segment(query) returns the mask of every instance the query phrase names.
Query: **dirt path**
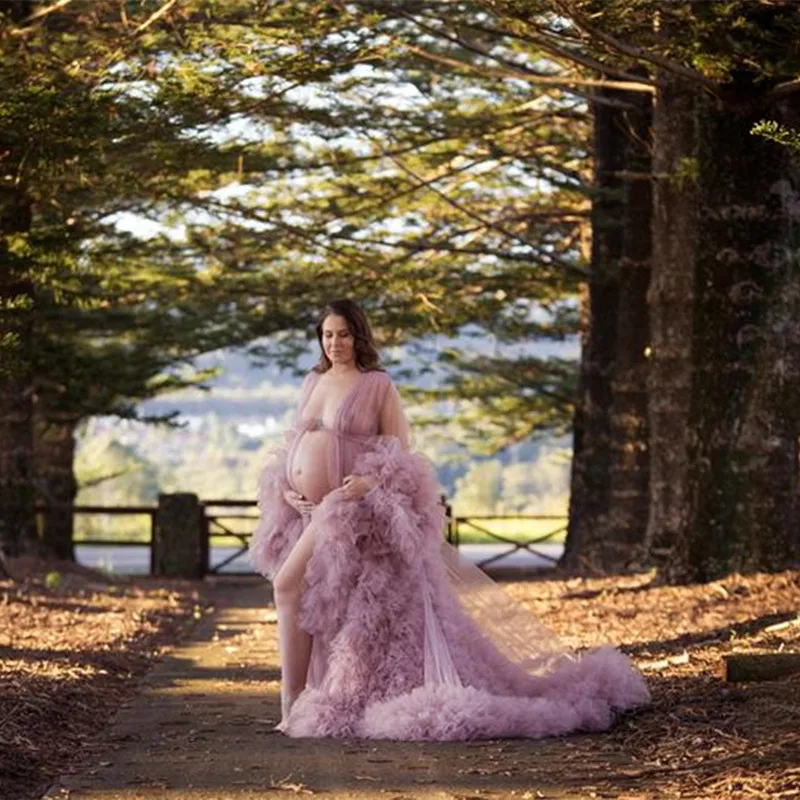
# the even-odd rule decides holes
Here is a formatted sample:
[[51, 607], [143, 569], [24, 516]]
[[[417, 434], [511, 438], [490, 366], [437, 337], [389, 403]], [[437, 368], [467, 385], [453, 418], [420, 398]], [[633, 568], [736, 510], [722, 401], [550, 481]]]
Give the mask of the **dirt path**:
[[[335, 798], [446, 798], [452, 800], [513, 797], [528, 800], [537, 798], [648, 797], [647, 793], [617, 790], [618, 782], [641, 775], [641, 767], [628, 758], [618, 736], [575, 736], [562, 739], [445, 744], [431, 743], [378, 743], [358, 741], [292, 740], [272, 730], [279, 717], [276, 627], [266, 583], [258, 580], [223, 581], [209, 589], [216, 610], [199, 623], [190, 640], [160, 663], [145, 679], [141, 691], [129, 706], [122, 708], [100, 748], [80, 772], [63, 778], [46, 793], [46, 799], [140, 800], [232, 800], [322, 793]], [[607, 790], [609, 777], [615, 785], [614, 791]]]

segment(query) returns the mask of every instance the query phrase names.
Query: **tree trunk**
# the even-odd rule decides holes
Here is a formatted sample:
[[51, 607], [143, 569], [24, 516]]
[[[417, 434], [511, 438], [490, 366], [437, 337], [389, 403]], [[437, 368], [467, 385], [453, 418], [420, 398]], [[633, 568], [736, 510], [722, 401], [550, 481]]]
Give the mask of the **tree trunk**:
[[47, 553], [61, 559], [75, 560], [73, 540], [74, 529], [72, 509], [77, 492], [77, 483], [74, 473], [75, 443], [75, 431], [78, 421], [68, 416], [60, 417], [51, 412], [46, 419], [36, 415], [34, 428], [35, 434], [35, 479], [37, 499], [44, 506], [42, 538], [44, 547]]
[[31, 218], [30, 202], [16, 190], [4, 190], [0, 196], [0, 345], [3, 349], [0, 361], [0, 549], [13, 556], [23, 552], [39, 552], [39, 543], [36, 526], [33, 481], [33, 440], [32, 419], [33, 389], [31, 375], [32, 317], [33, 287], [19, 258], [8, 246], [8, 237], [30, 230]]
[[[691, 492], [686, 526], [679, 530], [675, 556], [667, 572], [672, 580], [712, 580], [735, 571], [778, 570], [800, 559], [800, 501], [798, 497], [798, 379], [800, 375], [800, 270], [797, 263], [800, 241], [796, 218], [800, 200], [800, 171], [790, 150], [749, 134], [753, 124], [763, 117], [763, 109], [746, 106], [751, 87], [739, 86], [745, 109], [723, 108], [704, 96], [700, 103], [697, 149], [699, 164], [695, 319], [693, 329], [694, 373], [689, 423], [691, 432], [688, 479]], [[795, 128], [800, 120], [800, 104], [795, 98], [776, 110], [781, 121]]]
[[[623, 198], [619, 173], [625, 166], [619, 133], [623, 115], [619, 109], [603, 104], [594, 104], [594, 164], [595, 181], [591, 220], [592, 224], [591, 272], [584, 297], [580, 377], [573, 426], [573, 451], [568, 531], [561, 565], [570, 569], [598, 569], [597, 544], [607, 521], [610, 495], [610, 425], [611, 383], [614, 360], [619, 290], [618, 264], [622, 254], [622, 234]], [[604, 95], [620, 94], [605, 90]]]
[[[32, 207], [29, 198], [17, 188], [2, 188], [0, 192], [0, 473], [0, 551], [11, 555], [39, 551], [33, 483], [33, 426], [32, 419], [33, 397], [31, 348], [32, 344], [32, 312], [25, 304], [33, 304], [33, 287], [19, 258], [9, 247], [7, 236], [29, 232], [32, 220]], [[34, 3], [15, 2], [6, 3], [0, 11], [14, 22], [19, 22], [35, 10]], [[0, 140], [0, 147], [7, 157], [9, 148]], [[11, 159], [7, 159], [5, 171], [12, 170]]]
[[647, 300], [650, 278], [652, 203], [652, 107], [650, 94], [630, 94], [627, 99], [637, 109], [626, 113], [626, 163], [633, 176], [626, 182], [623, 253], [620, 265], [620, 283], [614, 377], [612, 381], [610, 495], [609, 523], [603, 539], [602, 563], [606, 571], [619, 572], [644, 565], [647, 561], [645, 542], [649, 504], [649, 430], [647, 422], [647, 375], [649, 367], [646, 353], [650, 338]]
[[603, 93], [628, 104], [628, 110], [600, 105], [595, 106], [595, 173], [596, 193], [593, 205], [593, 248], [583, 340], [579, 396], [574, 421], [574, 446], [569, 527], [562, 567], [617, 573], [642, 562], [648, 503], [645, 350], [648, 339], [646, 295], [649, 278], [650, 233], [650, 110], [648, 97], [618, 92]]
[[[656, 116], [656, 172], [669, 174], [657, 182], [651, 318], [654, 324], [650, 414], [651, 429], [652, 499], [648, 537], [664, 576], [672, 582], [709, 581], [736, 571], [777, 570], [800, 558], [800, 510], [798, 500], [798, 417], [800, 280], [796, 223], [800, 178], [791, 150], [750, 135], [753, 123], [765, 115], [754, 88], [740, 78], [725, 105], [712, 97], [663, 82], [659, 89]], [[769, 112], [787, 124], [798, 126], [797, 99]]]
[[38, 545], [34, 500], [32, 455], [33, 451], [30, 393], [30, 383], [23, 377], [0, 379], [0, 548], [10, 556], [38, 550]]
[[668, 564], [678, 532], [685, 527], [688, 497], [687, 476], [689, 407], [691, 396], [692, 355], [691, 342], [693, 320], [696, 191], [690, 174], [684, 174], [695, 157], [695, 92], [667, 80], [661, 76], [653, 114], [654, 140], [653, 167], [654, 172], [652, 274], [648, 298], [651, 338], [648, 383], [648, 417], [650, 432], [650, 505], [646, 542], [651, 560], [658, 565]]

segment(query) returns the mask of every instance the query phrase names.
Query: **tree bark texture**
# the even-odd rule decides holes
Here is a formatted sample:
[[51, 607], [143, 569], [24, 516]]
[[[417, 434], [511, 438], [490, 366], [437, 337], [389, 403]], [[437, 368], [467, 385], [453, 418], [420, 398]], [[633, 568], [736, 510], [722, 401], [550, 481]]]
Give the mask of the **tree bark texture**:
[[[661, 571], [670, 582], [710, 581], [735, 571], [778, 570], [800, 559], [800, 508], [798, 502], [798, 382], [800, 378], [800, 272], [799, 268], [800, 175], [791, 150], [751, 135], [752, 125], [766, 115], [758, 102], [758, 89], [741, 77], [726, 102], [666, 81], [660, 86], [656, 114], [656, 172], [666, 174], [656, 184], [656, 217], [651, 316], [653, 323], [653, 362], [650, 411], [653, 476], [649, 536], [653, 553], [661, 556]], [[770, 113], [795, 128], [800, 118], [797, 99], [789, 98]]]
[[[789, 149], [750, 135], [750, 129], [764, 114], [759, 108], [737, 112], [723, 109], [704, 96], [698, 133], [699, 181], [696, 311], [693, 329], [694, 377], [690, 415], [689, 484], [691, 488], [689, 524], [680, 530], [672, 575], [708, 581], [733, 571], [777, 570], [800, 558], [800, 511], [798, 497], [798, 388], [800, 345], [800, 230], [800, 171]], [[778, 112], [782, 122], [796, 127], [800, 117], [787, 100]]]
[[34, 427], [35, 439], [35, 481], [37, 500], [45, 509], [42, 515], [42, 542], [47, 553], [61, 559], [74, 560], [74, 520], [71, 507], [74, 503], [78, 488], [74, 472], [76, 420], [70, 416], [51, 412], [46, 417], [36, 414]]
[[648, 299], [651, 338], [650, 367], [648, 378], [648, 413], [650, 433], [650, 502], [646, 543], [652, 561], [658, 565], [668, 563], [679, 530], [686, 527], [689, 410], [691, 394], [692, 354], [691, 344], [694, 301], [694, 256], [697, 233], [695, 224], [697, 195], [690, 173], [690, 166], [695, 158], [696, 93], [662, 78], [655, 103], [653, 116], [654, 138], [653, 167], [654, 174], [652, 272]]
[[31, 210], [29, 201], [18, 191], [5, 189], [0, 196], [0, 336], [2, 340], [4, 362], [0, 367], [0, 549], [11, 555], [40, 550], [36, 524], [33, 479], [33, 427], [32, 423], [33, 389], [31, 374], [32, 314], [28, 304], [33, 303], [33, 288], [18, 258], [7, 245], [8, 238], [16, 234], [24, 234], [30, 229]]
[[647, 560], [645, 544], [649, 503], [649, 445], [647, 377], [648, 370], [647, 351], [650, 337], [647, 299], [650, 277], [652, 202], [652, 116], [651, 97], [646, 94], [631, 94], [627, 99], [636, 109], [625, 113], [626, 166], [635, 177], [625, 182], [625, 210], [623, 234], [623, 255], [620, 262], [616, 344], [612, 390], [611, 425], [610, 505], [607, 529], [603, 538], [604, 546], [603, 564], [606, 571], [618, 571], [644, 565]]
[[620, 573], [641, 560], [646, 522], [648, 493], [647, 478], [645, 350], [648, 338], [646, 294], [649, 277], [649, 236], [650, 194], [649, 181], [640, 177], [649, 174], [650, 109], [646, 101], [622, 92], [606, 92], [628, 103], [628, 109], [595, 105], [595, 196], [593, 202], [591, 275], [586, 290], [579, 396], [576, 404], [569, 528], [562, 565], [568, 568]]
[[610, 491], [610, 425], [611, 385], [619, 292], [618, 264], [622, 254], [622, 234], [623, 198], [619, 174], [625, 166], [623, 149], [620, 145], [618, 133], [621, 117], [621, 110], [597, 103], [594, 107], [594, 192], [591, 217], [592, 229], [591, 271], [584, 296], [581, 359], [578, 392], [573, 428], [573, 451], [568, 531], [561, 565], [570, 569], [597, 570], [597, 540], [608, 514]]

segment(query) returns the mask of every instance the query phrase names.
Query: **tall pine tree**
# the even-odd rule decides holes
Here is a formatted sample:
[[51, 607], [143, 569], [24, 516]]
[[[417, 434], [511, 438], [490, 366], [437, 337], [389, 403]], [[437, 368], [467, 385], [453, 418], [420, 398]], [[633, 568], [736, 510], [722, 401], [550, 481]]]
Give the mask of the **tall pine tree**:
[[777, 569], [796, 560], [800, 549], [800, 521], [798, 517], [796, 398], [800, 374], [796, 360], [798, 330], [794, 307], [798, 284], [797, 243], [793, 221], [799, 168], [789, 149], [756, 139], [750, 133], [758, 119], [767, 116], [789, 129], [795, 128], [800, 101], [798, 74], [798, 22], [794, 4], [778, 2], [763, 7], [748, 3], [694, 4], [611, 2], [493, 3], [491, 7], [524, 17], [542, 35], [552, 34], [552, 10], [559, 13], [558, 29], [601, 59], [619, 64], [632, 58], [652, 71], [657, 84], [654, 120], [652, 280], [649, 292], [650, 342], [649, 390], [650, 504], [646, 545], [670, 581], [709, 580], [736, 570]]

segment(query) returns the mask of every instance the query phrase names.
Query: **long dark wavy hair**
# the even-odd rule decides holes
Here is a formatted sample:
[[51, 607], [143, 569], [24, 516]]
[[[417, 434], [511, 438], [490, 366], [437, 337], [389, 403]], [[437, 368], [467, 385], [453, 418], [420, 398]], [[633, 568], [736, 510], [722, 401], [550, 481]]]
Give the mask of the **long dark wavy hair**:
[[350, 332], [354, 340], [354, 357], [357, 367], [363, 372], [381, 370], [379, 353], [375, 344], [371, 328], [364, 312], [356, 302], [348, 299], [337, 299], [327, 303], [316, 325], [316, 332], [321, 351], [320, 359], [313, 369], [317, 372], [323, 373], [330, 369], [332, 365], [330, 360], [325, 353], [323, 343], [323, 323], [328, 316], [335, 315], [343, 317], [346, 321]]

